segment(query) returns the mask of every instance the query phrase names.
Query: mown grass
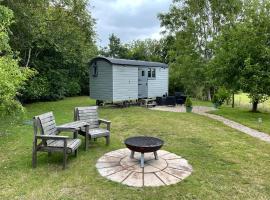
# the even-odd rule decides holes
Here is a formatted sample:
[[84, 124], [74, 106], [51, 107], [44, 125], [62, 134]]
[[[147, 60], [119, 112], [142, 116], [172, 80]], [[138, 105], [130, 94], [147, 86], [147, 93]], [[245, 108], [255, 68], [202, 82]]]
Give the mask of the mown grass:
[[270, 134], [270, 114], [266, 112], [260, 112], [254, 113], [249, 110], [250, 109], [244, 108], [233, 108], [224, 106], [219, 109], [215, 111], [213, 111], [210, 113], [216, 114], [235, 121], [254, 129], [265, 132], [269, 134]]
[[[235, 106], [238, 107], [247, 109], [251, 109], [252, 108], [252, 104], [250, 102], [250, 97], [249, 99], [248, 94], [244, 93], [239, 93], [241, 94], [236, 94], [235, 97]], [[258, 107], [260, 111], [265, 112], [270, 112], [270, 100], [268, 100], [264, 102], [259, 104]]]
[[[270, 173], [269, 169], [270, 163], [270, 145], [229, 128], [218, 122], [192, 113], [174, 113], [158, 111], [154, 111], [139, 107], [119, 108], [105, 108], [100, 108], [100, 117], [112, 120], [112, 140], [110, 146], [105, 146], [105, 142], [102, 138], [96, 142], [91, 142], [91, 148], [85, 153], [82, 145], [77, 159], [70, 155], [67, 170], [62, 171], [62, 154], [54, 154], [49, 158], [46, 153], [39, 153], [38, 158], [38, 165], [36, 169], [31, 169], [31, 153], [33, 133], [32, 127], [26, 123], [7, 128], [7, 134], [0, 135], [0, 199], [112, 199], [143, 199], [147, 200], [172, 199], [270, 199]], [[170, 186], [154, 188], [133, 188], [109, 181], [99, 175], [95, 167], [96, 160], [108, 151], [124, 147], [123, 140], [131, 135], [153, 135], [161, 138], [166, 141], [165, 149], [186, 158], [193, 167], [194, 171], [191, 176], [178, 184]], [[86, 97], [78, 97], [56, 102], [39, 103], [27, 105], [27, 121], [35, 115], [50, 111], [55, 113], [57, 123], [59, 124], [71, 121], [73, 117], [73, 107], [78, 106], [94, 105], [94, 102]]]

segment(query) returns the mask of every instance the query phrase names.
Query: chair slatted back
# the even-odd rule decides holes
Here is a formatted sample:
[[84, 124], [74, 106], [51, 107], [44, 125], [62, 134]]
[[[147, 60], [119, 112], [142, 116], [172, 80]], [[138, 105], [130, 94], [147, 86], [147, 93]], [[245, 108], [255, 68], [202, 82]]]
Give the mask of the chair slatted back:
[[88, 107], [76, 107], [75, 110], [75, 120], [78, 120], [87, 122], [89, 125], [89, 127], [90, 129], [99, 128], [98, 107], [99, 106], [92, 106]]
[[38, 120], [37, 124], [39, 127], [42, 135], [56, 135], [57, 133], [56, 123], [55, 120], [54, 116], [52, 112], [47, 112], [49, 113], [42, 114], [34, 117], [34, 119], [36, 119]]

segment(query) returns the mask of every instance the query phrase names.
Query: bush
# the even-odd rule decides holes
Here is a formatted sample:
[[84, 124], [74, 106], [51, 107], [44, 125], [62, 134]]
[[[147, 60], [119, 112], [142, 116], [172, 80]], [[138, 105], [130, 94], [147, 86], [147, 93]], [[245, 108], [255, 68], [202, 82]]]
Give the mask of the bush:
[[212, 102], [216, 107], [218, 107], [222, 105], [226, 100], [230, 99], [230, 93], [223, 87], [219, 88], [218, 90], [213, 97]]
[[185, 102], [185, 106], [188, 107], [192, 107], [192, 102], [190, 97], [187, 97], [186, 101]]
[[74, 81], [71, 81], [67, 83], [66, 90], [67, 90], [66, 92], [66, 96], [74, 96], [80, 94], [81, 90], [81, 87], [78, 82]]

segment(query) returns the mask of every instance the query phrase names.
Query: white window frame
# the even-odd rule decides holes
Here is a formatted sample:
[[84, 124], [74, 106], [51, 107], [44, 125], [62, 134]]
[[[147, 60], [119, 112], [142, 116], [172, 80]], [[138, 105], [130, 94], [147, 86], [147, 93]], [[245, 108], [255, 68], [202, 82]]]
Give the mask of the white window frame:
[[92, 71], [92, 76], [94, 77], [98, 77], [98, 67], [96, 62], [95, 62], [92, 67], [93, 68]]
[[[156, 79], [156, 72], [157, 72], [156, 68], [148, 68], [147, 73], [148, 79], [152, 79], [150, 80]], [[155, 76], [153, 76], [153, 71], [154, 73]], [[149, 73], [150, 71], [150, 75], [149, 77]]]

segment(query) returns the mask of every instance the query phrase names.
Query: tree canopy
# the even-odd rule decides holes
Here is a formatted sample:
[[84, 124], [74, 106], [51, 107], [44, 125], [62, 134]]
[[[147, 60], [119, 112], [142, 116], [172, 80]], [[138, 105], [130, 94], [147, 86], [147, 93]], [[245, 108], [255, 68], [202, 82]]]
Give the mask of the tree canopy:
[[164, 62], [168, 62], [166, 61], [167, 55], [167, 51], [166, 47], [169, 46], [166, 44], [167, 40], [166, 39], [156, 40], [152, 39], [138, 40], [133, 40], [132, 42], [128, 43], [122, 43], [120, 39], [115, 34], [111, 34], [109, 37], [109, 42], [108, 46], [101, 49], [99, 53], [103, 56], [119, 58], [125, 59], [142, 60], [149, 61]]
[[18, 111], [22, 111], [22, 107], [20, 103], [16, 100], [17, 92], [23, 85], [28, 78], [29, 78], [32, 73], [28, 68], [20, 68], [18, 64], [19, 60], [15, 58], [16, 54], [12, 50], [9, 44], [9, 38], [8, 34], [10, 25], [14, 22], [13, 19], [13, 12], [9, 9], [5, 7], [0, 5], [0, 89], [0, 117], [6, 116], [12, 114], [18, 115]]
[[228, 1], [216, 0], [204, 0], [200, 1], [192, 0], [174, 0], [168, 13], [160, 14], [159, 17], [162, 26], [166, 29], [165, 33], [175, 39], [169, 51], [169, 58], [171, 67], [170, 74], [171, 79], [170, 84], [171, 90], [180, 89], [176, 87], [183, 87], [188, 94], [195, 95], [203, 97], [208, 91], [208, 96], [210, 99], [210, 93], [214, 86], [208, 75], [208, 68], [207, 66], [213, 55], [211, 44], [213, 40], [220, 32], [223, 26], [231, 24], [235, 21], [241, 11], [241, 6], [242, 4], [240, 0], [232, 0]]
[[88, 1], [84, 0], [71, 1], [66, 1], [38, 0], [34, 1], [26, 0], [19, 1], [11, 0], [3, 0], [2, 4], [13, 10], [16, 23], [12, 24], [11, 29], [12, 34], [10, 42], [12, 48], [19, 52], [20, 59], [20, 65], [29, 67], [37, 71], [37, 75], [30, 80], [24, 90], [21, 91], [22, 95], [21, 99], [24, 101], [53, 100], [77, 94], [88, 94], [88, 68], [87, 64], [91, 58], [97, 54], [97, 49], [95, 43], [95, 35], [94, 26], [95, 22], [87, 8]]
[[257, 107], [258, 103], [265, 101], [270, 94], [270, 47], [269, 43], [270, 39], [269, 32], [270, 34], [270, 23], [269, 19], [270, 15], [270, 3], [266, 2], [262, 3], [254, 1], [254, 2], [245, 5], [245, 11], [242, 19], [235, 23], [233, 27], [225, 28], [215, 42], [214, 58], [212, 61], [215, 76], [219, 79], [220, 83], [224, 85], [229, 89], [235, 91], [241, 90], [249, 94], [251, 101], [253, 104], [253, 111], [257, 111]]

